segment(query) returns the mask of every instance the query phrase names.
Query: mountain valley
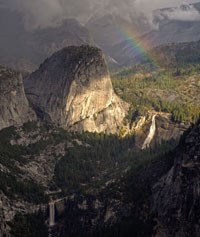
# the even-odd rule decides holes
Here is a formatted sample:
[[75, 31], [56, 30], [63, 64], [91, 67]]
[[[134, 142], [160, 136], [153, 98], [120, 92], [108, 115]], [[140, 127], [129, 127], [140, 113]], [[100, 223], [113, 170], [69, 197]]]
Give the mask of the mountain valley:
[[[161, 9], [152, 12], [152, 21], [148, 21], [143, 14], [125, 18], [117, 12], [101, 15], [101, 11], [90, 14], [89, 21], [82, 23], [79, 19], [65, 18], [57, 25], [27, 29], [26, 20], [21, 13], [7, 8], [0, 2], [0, 27], [3, 31], [0, 44], [0, 237], [159, 237], [177, 237], [200, 236], [200, 111], [200, 51], [199, 22], [198, 17], [188, 20], [188, 14], [200, 14], [199, 3]], [[145, 45], [146, 41], [151, 42], [146, 49]]]
[[[74, 47], [74, 46], [60, 51], [44, 62], [37, 71], [25, 78], [25, 89], [29, 101], [28, 108], [37, 114], [37, 122], [33, 115], [22, 127], [20, 120], [6, 126], [16, 125], [5, 129], [0, 132], [1, 144], [0, 152], [1, 156], [1, 199], [2, 206], [1, 224], [1, 233], [15, 233], [10, 236], [24, 236], [31, 231], [34, 237], [33, 220], [37, 219], [36, 225], [42, 226], [45, 237], [50, 232], [54, 236], [78, 236], [81, 228], [81, 236], [111, 236], [120, 230], [124, 236], [140, 235], [138, 236], [146, 236], [153, 233], [155, 224], [152, 218], [157, 215], [162, 219], [158, 210], [152, 213], [153, 208], [150, 204], [155, 194], [153, 186], [171, 169], [176, 152], [171, 152], [176, 146], [180, 137], [198, 118], [198, 110], [190, 108], [190, 102], [198, 101], [197, 85], [198, 81], [198, 66], [192, 71], [188, 70], [189, 75], [184, 71], [178, 76], [175, 69], [168, 73], [163, 69], [150, 70], [134, 68], [111, 75], [114, 88], [113, 90], [108, 70], [103, 55], [99, 49], [87, 46]], [[112, 105], [112, 109], [105, 113], [100, 124], [96, 122], [96, 129], [88, 122], [84, 125], [83, 111], [88, 109], [78, 110], [81, 106], [76, 106], [76, 100], [83, 104], [84, 99], [88, 103], [94, 103], [96, 111], [98, 111], [98, 98], [102, 98], [98, 113], [93, 111], [96, 117], [92, 120], [98, 121], [98, 114], [105, 110], [102, 103], [105, 96], [105, 104], [109, 105], [113, 98], [118, 102]], [[65, 102], [71, 99], [72, 91], [75, 96], [69, 107], [81, 121], [81, 126], [77, 125], [78, 121], [72, 122], [68, 128], [65, 121], [72, 121], [64, 115], [61, 109], [67, 107]], [[96, 134], [98, 126], [112, 126], [108, 115], [113, 110], [124, 116], [114, 120], [119, 123], [118, 127], [114, 124], [114, 130], [101, 130], [107, 133]], [[88, 94], [95, 84], [95, 80], [97, 80], [98, 95], [93, 92], [93, 97], [88, 101]], [[190, 90], [184, 96], [179, 98], [178, 92], [183, 88], [188, 88], [190, 84]], [[176, 107], [169, 108], [175, 98], [177, 105], [181, 109], [179, 113]], [[168, 94], [165, 98], [169, 98], [169, 104], [162, 104], [163, 95]], [[76, 87], [70, 88], [70, 84], [76, 83]], [[138, 187], [137, 179], [143, 180]], [[146, 194], [137, 199], [142, 191]], [[147, 96], [148, 100], [142, 97], [143, 92]], [[49, 222], [51, 223], [50, 229], [45, 225]], [[1, 85], [9, 80], [4, 78]], [[76, 119], [75, 115], [72, 114], [70, 119]], [[85, 215], [89, 215], [88, 219], [84, 221]], [[178, 104], [179, 99], [185, 106]], [[154, 95], [148, 97], [148, 92]], [[114, 94], [114, 90], [121, 98]], [[53, 212], [54, 217], [48, 215]], [[149, 213], [145, 218], [145, 211]], [[25, 226], [18, 223], [26, 223]], [[79, 226], [79, 232], [75, 226]], [[187, 106], [192, 110], [187, 110]], [[136, 197], [132, 194], [136, 192]], [[152, 176], [155, 171], [156, 175]], [[3, 70], [11, 72], [7, 69]], [[60, 104], [60, 108], [56, 104]], [[92, 104], [88, 108], [92, 108]]]

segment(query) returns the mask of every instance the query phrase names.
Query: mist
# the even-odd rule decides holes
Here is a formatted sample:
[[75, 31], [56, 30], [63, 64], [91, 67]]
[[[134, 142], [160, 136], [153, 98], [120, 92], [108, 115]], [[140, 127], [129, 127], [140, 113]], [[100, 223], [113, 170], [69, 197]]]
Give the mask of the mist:
[[[195, 2], [191, 0], [180, 1], [182, 0], [164, 0], [166, 1], [158, 0], [122, 0], [103, 0], [99, 1], [95, 0], [31, 0], [0, 0], [1, 5], [10, 9], [14, 11], [17, 11], [22, 14], [25, 27], [29, 30], [39, 28], [54, 27], [62, 23], [63, 20], [67, 18], [75, 18], [83, 24], [87, 22], [92, 16], [102, 16], [106, 14], [113, 14], [117, 15], [126, 20], [131, 21], [135, 18], [142, 16], [145, 16], [147, 20], [152, 23], [153, 22], [152, 15], [153, 10], [162, 8], [178, 6], [181, 4], [187, 4]], [[170, 19], [190, 19], [191, 16], [197, 20], [199, 17], [199, 12], [198, 12], [191, 8], [189, 12], [184, 12], [180, 9], [171, 13], [167, 13], [166, 16]]]
[[184, 8], [180, 7], [178, 7], [173, 9], [167, 10], [162, 14], [160, 16], [161, 20], [163, 18], [167, 18], [169, 20], [186, 21], [200, 21], [200, 12], [191, 5], [188, 6]]

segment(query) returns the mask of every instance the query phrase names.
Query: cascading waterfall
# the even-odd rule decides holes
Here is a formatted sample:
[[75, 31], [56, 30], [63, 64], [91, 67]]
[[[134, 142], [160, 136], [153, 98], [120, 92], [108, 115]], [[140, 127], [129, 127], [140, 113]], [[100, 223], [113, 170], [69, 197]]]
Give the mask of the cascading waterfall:
[[152, 119], [152, 123], [150, 128], [149, 133], [147, 137], [144, 142], [143, 147], [142, 145], [142, 150], [146, 149], [150, 147], [151, 142], [153, 139], [155, 135], [156, 129], [156, 115], [153, 115]]
[[50, 202], [49, 205], [49, 213], [50, 211], [49, 220], [49, 226], [54, 226], [55, 222], [55, 203], [54, 202]]
[[[66, 199], [66, 196], [65, 198], [61, 198], [56, 200], [51, 201], [49, 204], [49, 226], [51, 227], [55, 225], [55, 204], [61, 201]], [[59, 193], [60, 191], [60, 190], [57, 192], [53, 192], [55, 193]]]

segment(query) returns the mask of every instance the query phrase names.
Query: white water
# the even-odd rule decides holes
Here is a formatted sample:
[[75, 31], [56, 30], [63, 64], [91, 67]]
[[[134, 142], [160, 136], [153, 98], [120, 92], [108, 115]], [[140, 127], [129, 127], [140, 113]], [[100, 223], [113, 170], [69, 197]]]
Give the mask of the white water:
[[50, 214], [49, 219], [49, 226], [54, 226], [55, 222], [55, 203], [54, 202], [50, 202], [49, 205]]
[[[67, 199], [65, 198], [61, 198], [50, 202], [49, 205], [49, 226], [51, 227], [55, 225], [55, 204], [61, 201]], [[60, 191], [61, 190], [57, 191], [60, 192]], [[54, 193], [56, 193], [55, 191]]]
[[155, 135], [156, 129], [156, 115], [153, 115], [152, 119], [152, 123], [150, 128], [149, 133], [147, 137], [144, 142], [143, 147], [142, 145], [142, 150], [146, 149], [150, 147], [151, 142], [153, 139]]

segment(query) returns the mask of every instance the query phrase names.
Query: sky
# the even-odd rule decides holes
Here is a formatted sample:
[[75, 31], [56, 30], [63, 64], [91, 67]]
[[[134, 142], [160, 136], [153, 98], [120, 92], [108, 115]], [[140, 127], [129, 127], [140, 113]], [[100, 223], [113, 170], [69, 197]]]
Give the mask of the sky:
[[[102, 16], [106, 14], [111, 13], [116, 14], [128, 20], [132, 19], [134, 17], [138, 17], [142, 15], [146, 17], [152, 22], [152, 11], [156, 9], [178, 6], [182, 4], [187, 4], [192, 3], [198, 1], [190, 0], [0, 0], [0, 4], [1, 3], [13, 10], [17, 10], [18, 12], [22, 13], [24, 21], [26, 28], [43, 28], [59, 24], [63, 19], [68, 18], [75, 18], [82, 22], [82, 23], [87, 22], [88, 19], [94, 15]], [[183, 12], [180, 8], [172, 12], [166, 13], [167, 18], [176, 19], [182, 20], [185, 19], [199, 20], [200, 18], [199, 13], [195, 9], [191, 8], [187, 12]]]

